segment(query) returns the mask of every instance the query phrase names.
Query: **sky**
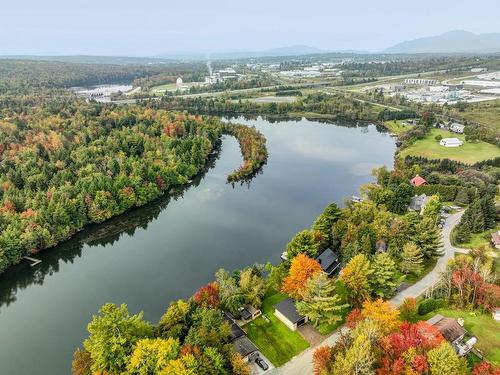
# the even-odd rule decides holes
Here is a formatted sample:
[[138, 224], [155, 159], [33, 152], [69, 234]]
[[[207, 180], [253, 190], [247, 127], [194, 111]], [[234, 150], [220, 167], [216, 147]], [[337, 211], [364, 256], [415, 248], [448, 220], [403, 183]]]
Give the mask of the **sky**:
[[0, 0], [0, 54], [70, 55], [75, 54], [135, 56], [157, 56], [165, 54], [190, 52], [205, 53], [244, 51], [255, 51], [300, 44], [328, 50], [362, 50], [376, 52], [402, 41], [459, 29], [479, 33], [500, 32], [500, 0], [356, 0], [309, 0], [305, 1], [287, 0], [177, 0]]

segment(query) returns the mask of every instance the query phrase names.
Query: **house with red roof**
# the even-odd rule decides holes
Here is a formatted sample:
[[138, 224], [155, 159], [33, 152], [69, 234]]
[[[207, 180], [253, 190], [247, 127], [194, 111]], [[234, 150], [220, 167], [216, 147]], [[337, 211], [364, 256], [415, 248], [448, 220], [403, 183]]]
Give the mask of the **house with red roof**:
[[412, 185], [417, 187], [422, 185], [426, 184], [426, 180], [422, 177], [417, 174], [415, 177], [410, 180], [410, 182]]

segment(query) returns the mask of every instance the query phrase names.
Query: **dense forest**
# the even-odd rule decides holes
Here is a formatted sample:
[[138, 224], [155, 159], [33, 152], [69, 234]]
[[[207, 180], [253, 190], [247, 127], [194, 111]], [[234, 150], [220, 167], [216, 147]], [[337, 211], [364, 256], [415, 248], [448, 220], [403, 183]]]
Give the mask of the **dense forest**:
[[96, 104], [86, 105], [80, 102], [66, 102], [63, 110], [55, 110], [50, 103], [43, 105], [35, 113], [0, 119], [0, 173], [0, 270], [19, 262], [22, 256], [34, 253], [68, 238], [89, 223], [98, 223], [153, 200], [174, 186], [185, 184], [203, 168], [207, 158], [214, 148], [222, 132], [235, 136], [239, 141], [243, 151], [245, 164], [228, 177], [232, 181], [246, 177], [262, 166], [266, 159], [265, 140], [255, 129], [232, 125], [222, 125], [215, 119], [136, 107], [101, 106]]

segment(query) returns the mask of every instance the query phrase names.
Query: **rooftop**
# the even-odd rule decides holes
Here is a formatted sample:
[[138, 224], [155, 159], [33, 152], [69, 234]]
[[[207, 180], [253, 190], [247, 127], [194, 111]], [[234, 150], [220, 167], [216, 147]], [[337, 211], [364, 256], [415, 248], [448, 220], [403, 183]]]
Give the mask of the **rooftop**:
[[293, 323], [297, 323], [299, 321], [304, 318], [304, 317], [297, 312], [294, 301], [290, 298], [288, 298], [274, 305], [274, 308], [284, 316], [291, 322]]
[[445, 317], [439, 314], [438, 314], [433, 317], [426, 322], [436, 327], [441, 333], [445, 338], [448, 342], [453, 342], [463, 337], [466, 332], [466, 330], [458, 323], [456, 319], [450, 318]]
[[320, 264], [321, 268], [330, 276], [334, 271], [338, 269], [340, 265], [339, 258], [339, 253], [328, 248], [316, 257], [316, 261]]
[[426, 183], [426, 180], [422, 177], [417, 174], [415, 177], [410, 180], [411, 184], [415, 186], [420, 186]]
[[233, 341], [232, 344], [235, 351], [239, 353], [242, 357], [245, 357], [249, 355], [254, 352], [258, 351], [257, 347], [252, 343], [252, 341], [245, 336], [241, 336]]

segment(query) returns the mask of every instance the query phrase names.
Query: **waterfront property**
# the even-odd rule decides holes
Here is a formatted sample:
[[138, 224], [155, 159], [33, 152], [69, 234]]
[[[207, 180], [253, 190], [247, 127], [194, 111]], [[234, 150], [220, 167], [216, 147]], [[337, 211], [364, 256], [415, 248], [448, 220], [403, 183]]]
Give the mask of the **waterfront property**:
[[426, 180], [424, 178], [417, 174], [415, 177], [410, 180], [410, 182], [412, 185], [417, 187], [422, 185], [426, 184]]
[[323, 271], [330, 277], [338, 273], [341, 268], [340, 255], [338, 252], [328, 248], [316, 257], [316, 260], [320, 265]]
[[410, 199], [409, 210], [414, 211], [420, 213], [422, 213], [430, 199], [426, 194], [422, 194], [420, 195], [416, 195]]

